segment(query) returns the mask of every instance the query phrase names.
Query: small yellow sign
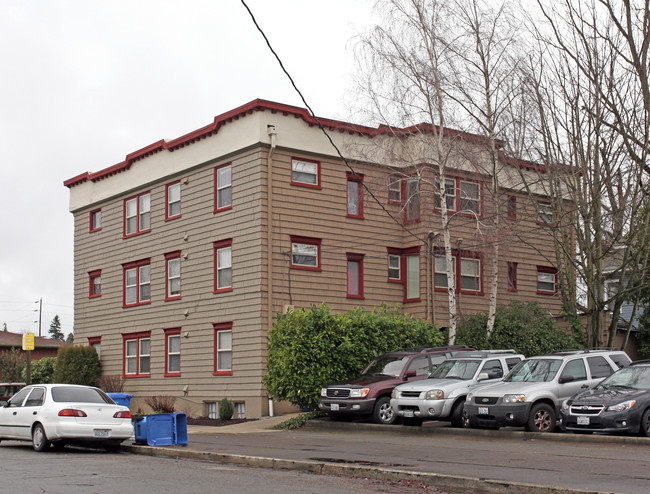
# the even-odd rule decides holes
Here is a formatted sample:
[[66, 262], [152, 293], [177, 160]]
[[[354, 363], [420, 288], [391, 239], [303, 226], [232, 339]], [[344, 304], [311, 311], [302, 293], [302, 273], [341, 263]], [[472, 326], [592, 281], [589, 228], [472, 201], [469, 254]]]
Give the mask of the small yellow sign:
[[34, 333], [23, 333], [22, 348], [22, 349], [26, 351], [30, 351], [34, 350], [35, 346], [35, 338]]

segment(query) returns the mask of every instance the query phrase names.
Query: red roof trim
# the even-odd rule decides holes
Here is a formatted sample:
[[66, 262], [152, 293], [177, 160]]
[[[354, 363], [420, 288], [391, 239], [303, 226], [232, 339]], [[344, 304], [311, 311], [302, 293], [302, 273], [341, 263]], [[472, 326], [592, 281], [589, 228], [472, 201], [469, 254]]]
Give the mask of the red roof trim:
[[[97, 172], [86, 172], [64, 181], [64, 186], [71, 188], [89, 180], [95, 182], [130, 169], [132, 163], [161, 151], [166, 150], [172, 152], [217, 133], [222, 126], [258, 111], [270, 111], [274, 113], [280, 112], [285, 116], [293, 114], [295, 118], [300, 118], [310, 126], [318, 125], [316, 118], [312, 117], [307, 109], [260, 99], [256, 99], [246, 104], [215, 117], [212, 123], [180, 137], [169, 141], [161, 140], [127, 155], [124, 161]], [[390, 127], [385, 125], [380, 125], [375, 128], [324, 118], [319, 118], [323, 127], [344, 133], [364, 135], [372, 138], [379, 135], [387, 135], [406, 136], [420, 132], [436, 132], [440, 127], [425, 123], [419, 124], [405, 128]], [[460, 137], [475, 141], [481, 141], [485, 139], [478, 135], [451, 129], [444, 128], [445, 133], [451, 137]]]

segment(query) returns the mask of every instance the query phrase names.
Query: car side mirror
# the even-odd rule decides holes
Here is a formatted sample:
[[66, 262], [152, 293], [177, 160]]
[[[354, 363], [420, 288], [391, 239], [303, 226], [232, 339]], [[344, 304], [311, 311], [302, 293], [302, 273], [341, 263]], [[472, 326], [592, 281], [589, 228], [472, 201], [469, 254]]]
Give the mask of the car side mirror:
[[567, 375], [565, 376], [561, 376], [559, 380], [559, 384], [563, 384], [568, 383], [575, 381], [575, 377], [571, 375]]
[[479, 374], [478, 379], [479, 382], [484, 381], [490, 379], [490, 378], [488, 374], [489, 373], [483, 372]]
[[411, 369], [413, 370], [408, 370], [405, 375], [406, 380], [407, 379], [411, 377], [415, 377], [416, 375], [416, 370], [415, 370]]

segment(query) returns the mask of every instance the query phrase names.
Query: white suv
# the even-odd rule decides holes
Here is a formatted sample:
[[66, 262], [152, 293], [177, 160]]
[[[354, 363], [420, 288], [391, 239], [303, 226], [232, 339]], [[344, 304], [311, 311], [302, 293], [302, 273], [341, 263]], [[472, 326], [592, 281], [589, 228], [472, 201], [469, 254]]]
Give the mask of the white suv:
[[499, 383], [483, 387], [468, 395], [464, 408], [465, 425], [472, 427], [497, 428], [507, 426], [525, 426], [529, 431], [540, 432], [550, 432], [555, 429], [560, 405], [563, 401], [580, 392], [593, 387], [621, 367], [627, 366], [631, 361], [625, 352], [610, 350], [575, 350], [552, 353], [548, 355], [532, 357], [521, 362]]
[[450, 420], [453, 426], [461, 426], [463, 407], [467, 394], [478, 387], [501, 380], [507, 372], [524, 359], [523, 355], [518, 354], [513, 350], [491, 350], [483, 351], [464, 352], [462, 356], [449, 359], [441, 363], [431, 374], [428, 379], [403, 384], [398, 386], [393, 390], [390, 404], [394, 414], [403, 418], [404, 423], [418, 425], [425, 419]]

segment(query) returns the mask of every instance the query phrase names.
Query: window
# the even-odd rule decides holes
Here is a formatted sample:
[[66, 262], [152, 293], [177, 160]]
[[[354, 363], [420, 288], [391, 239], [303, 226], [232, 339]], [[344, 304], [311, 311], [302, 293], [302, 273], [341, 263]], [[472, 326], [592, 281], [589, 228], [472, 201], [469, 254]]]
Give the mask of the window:
[[134, 333], [123, 335], [124, 371], [124, 377], [148, 377], [150, 373], [150, 331]]
[[136, 262], [125, 264], [123, 266], [124, 289], [123, 292], [123, 306], [125, 307], [150, 303], [150, 259], [145, 259]]
[[91, 211], [90, 214], [90, 232], [94, 232], [99, 230], [102, 228], [101, 219], [101, 209], [96, 209], [98, 210]]
[[96, 270], [89, 272], [89, 298], [96, 298], [101, 296], [101, 270]]
[[508, 291], [515, 292], [517, 291], [517, 263], [513, 262], [508, 262]]
[[588, 357], [587, 361], [590, 371], [592, 379], [599, 378], [604, 378], [609, 376], [614, 372], [610, 365], [604, 357], [600, 356], [596, 356], [592, 357]]
[[402, 248], [396, 248], [388, 247], [388, 282], [401, 283], [404, 285], [404, 302], [414, 302], [420, 300], [420, 247]]
[[401, 257], [399, 254], [391, 253], [389, 248], [388, 261], [388, 280], [392, 282], [401, 282]]
[[[448, 212], [454, 213], [456, 212], [478, 216], [482, 215], [481, 183], [456, 178], [445, 178], [445, 195], [447, 208]], [[435, 205], [436, 209], [441, 209], [441, 199], [439, 194], [435, 194]], [[437, 191], [441, 190], [440, 180], [436, 179], [435, 184]]]
[[364, 299], [363, 271], [363, 265], [364, 255], [360, 254], [346, 253], [347, 261], [347, 298]]
[[292, 169], [291, 184], [321, 189], [320, 174], [320, 162], [303, 159], [299, 159], [293, 158], [291, 163]]
[[[444, 182], [445, 182], [445, 187], [444, 189], [446, 206], [448, 211], [453, 212], [457, 211], [456, 200], [456, 180], [454, 179], [446, 178]], [[442, 192], [440, 180], [439, 178], [436, 178], [435, 183], [436, 190], [439, 192], [435, 194], [435, 206], [438, 210], [441, 208], [441, 196], [440, 192]]]
[[557, 270], [554, 268], [542, 266], [537, 266], [537, 293], [540, 294], [551, 294], [551, 295], [556, 293], [557, 276]]
[[408, 302], [419, 301], [420, 297], [420, 279], [419, 252], [414, 255], [406, 255], [406, 270], [405, 293], [404, 302]]
[[560, 381], [564, 380], [568, 378], [572, 378], [571, 382], [579, 381], [583, 381], [587, 379], [587, 375], [585, 366], [583, 361], [580, 357], [580, 359], [570, 360], [566, 365], [560, 376]]
[[166, 301], [173, 300], [181, 298], [181, 251], [177, 251], [165, 254], [166, 266], [166, 278], [167, 282], [166, 287]]
[[215, 402], [208, 402], [207, 401], [206, 406], [207, 417], [211, 419], [217, 419], [217, 403]]
[[389, 204], [397, 204], [401, 205], [402, 201], [402, 187], [403, 181], [401, 175], [390, 175], [388, 179], [388, 200]]
[[538, 214], [537, 223], [540, 224], [550, 225], [554, 223], [554, 213], [552, 205], [547, 203], [538, 203]]
[[232, 239], [225, 239], [225, 240], [214, 242], [214, 266], [215, 272], [214, 289], [214, 293], [232, 291]]
[[516, 196], [508, 196], [507, 203], [507, 218], [511, 220], [516, 220], [517, 206], [517, 200]]
[[101, 361], [101, 336], [96, 336], [98, 337], [89, 337], [88, 340], [89, 346], [94, 347], [98, 356], [98, 357]]
[[181, 343], [180, 328], [164, 329], [166, 341], [165, 353], [166, 357], [165, 372], [165, 377], [180, 376], [181, 352]]
[[171, 184], [166, 185], [166, 202], [167, 206], [166, 211], [166, 220], [175, 219], [181, 217], [181, 187], [180, 180], [176, 182]]
[[137, 196], [124, 200], [124, 236], [126, 237], [150, 231], [150, 193], [146, 192]]
[[504, 373], [502, 363], [498, 360], [488, 360], [482, 368], [481, 372], [487, 373], [489, 379], [499, 379], [503, 377]]
[[363, 219], [363, 174], [355, 174], [351, 172], [347, 172], [347, 216], [350, 217]]
[[459, 180], [460, 204], [460, 210], [466, 212], [468, 211], [477, 215], [480, 215], [480, 187], [479, 183]]
[[[478, 295], [483, 295], [482, 277], [482, 254], [454, 249], [452, 251], [453, 265], [453, 277], [455, 281], [455, 292]], [[434, 277], [434, 289], [437, 291], [446, 291], [448, 287], [447, 278], [447, 269], [446, 258], [444, 249], [436, 249], [434, 265], [435, 272]]]
[[213, 324], [214, 330], [214, 375], [232, 375], [232, 322], [225, 323]]
[[506, 363], [508, 367], [508, 371], [512, 370], [520, 361], [521, 363], [521, 358], [517, 357], [513, 357], [509, 358], [506, 358]]
[[245, 403], [243, 402], [236, 402], [238, 403], [234, 403], [235, 413], [235, 418], [240, 419], [244, 419], [246, 418], [245, 413]]
[[406, 180], [406, 196], [405, 219], [406, 223], [419, 221], [420, 217], [419, 181], [419, 178], [415, 177]]
[[320, 251], [321, 239], [306, 237], [294, 236], [290, 236], [291, 242], [291, 267], [294, 269], [312, 270], [321, 271]]
[[216, 167], [214, 171], [215, 189], [215, 197], [214, 212], [216, 213], [232, 209], [232, 165], [229, 163]]
[[31, 407], [42, 406], [44, 402], [45, 394], [45, 388], [34, 388], [25, 402], [23, 406], [27, 407]]

